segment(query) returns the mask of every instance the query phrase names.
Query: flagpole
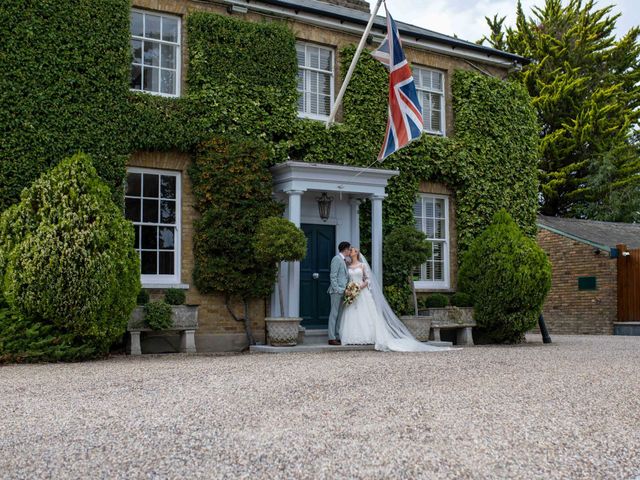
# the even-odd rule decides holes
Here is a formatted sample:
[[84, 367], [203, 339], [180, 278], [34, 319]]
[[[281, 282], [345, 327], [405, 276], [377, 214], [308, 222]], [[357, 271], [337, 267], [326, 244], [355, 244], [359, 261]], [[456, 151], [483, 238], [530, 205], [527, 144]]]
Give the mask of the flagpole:
[[378, 0], [375, 6], [355, 53], [340, 90], [334, 104], [328, 120], [326, 126], [327, 129], [333, 124], [339, 107], [341, 103], [347, 87], [350, 81], [356, 66], [358, 60], [363, 50], [368, 36], [371, 30], [378, 11], [384, 0]]

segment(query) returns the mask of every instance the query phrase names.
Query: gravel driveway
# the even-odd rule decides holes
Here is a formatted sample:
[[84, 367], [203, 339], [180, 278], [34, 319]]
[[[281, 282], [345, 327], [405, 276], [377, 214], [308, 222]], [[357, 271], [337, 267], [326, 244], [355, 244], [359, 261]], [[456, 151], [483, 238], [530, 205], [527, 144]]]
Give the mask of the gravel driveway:
[[452, 352], [413, 354], [366, 352], [270, 355], [185, 356], [179, 355], [127, 357], [77, 364], [1, 366], [0, 370], [0, 478], [421, 478], [640, 478], [640, 337], [553, 337], [554, 344], [543, 346], [539, 336], [531, 336], [527, 345], [478, 347]]

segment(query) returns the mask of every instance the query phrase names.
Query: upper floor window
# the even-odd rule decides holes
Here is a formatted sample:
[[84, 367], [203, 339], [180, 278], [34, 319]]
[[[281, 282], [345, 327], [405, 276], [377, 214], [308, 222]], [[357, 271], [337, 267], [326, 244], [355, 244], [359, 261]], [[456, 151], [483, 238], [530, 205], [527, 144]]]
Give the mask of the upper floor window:
[[179, 97], [180, 77], [180, 18], [137, 10], [133, 10], [130, 15], [131, 21], [131, 45], [133, 58], [131, 68], [131, 89], [166, 96]]
[[419, 98], [423, 109], [423, 116], [424, 130], [429, 133], [443, 135], [445, 134], [445, 108], [444, 85], [444, 74], [438, 71], [415, 66], [413, 73]]
[[418, 196], [414, 209], [414, 213], [417, 229], [425, 233], [432, 246], [431, 257], [419, 269], [418, 279], [415, 283], [416, 288], [435, 289], [449, 289], [449, 239], [448, 200], [447, 196], [425, 194]]
[[298, 104], [298, 112], [301, 117], [323, 120], [327, 120], [333, 107], [334, 79], [334, 52], [330, 49], [306, 43], [296, 43], [298, 67], [298, 81], [297, 88], [299, 93]]
[[129, 168], [127, 172], [127, 181], [125, 197], [125, 217], [133, 222], [135, 229], [135, 248], [140, 255], [141, 271], [141, 280], [143, 284], [177, 284], [180, 280], [180, 173], [153, 169]]

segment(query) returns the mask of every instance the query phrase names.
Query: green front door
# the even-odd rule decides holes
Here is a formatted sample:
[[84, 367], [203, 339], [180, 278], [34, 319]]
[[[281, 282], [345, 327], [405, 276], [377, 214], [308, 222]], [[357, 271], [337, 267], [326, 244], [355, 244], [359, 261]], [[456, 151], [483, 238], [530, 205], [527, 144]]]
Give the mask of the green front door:
[[314, 329], [326, 329], [330, 310], [330, 298], [327, 292], [330, 282], [329, 276], [331, 259], [335, 254], [335, 226], [325, 225], [301, 224], [301, 228], [307, 237], [307, 254], [300, 267], [300, 315], [303, 319], [302, 325], [307, 328]]

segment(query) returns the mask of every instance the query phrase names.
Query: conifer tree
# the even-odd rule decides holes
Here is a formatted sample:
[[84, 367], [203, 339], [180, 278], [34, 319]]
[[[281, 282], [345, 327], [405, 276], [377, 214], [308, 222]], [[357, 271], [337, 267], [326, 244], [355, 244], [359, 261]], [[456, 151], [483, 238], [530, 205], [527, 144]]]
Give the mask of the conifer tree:
[[533, 62], [514, 75], [526, 86], [537, 110], [541, 126], [540, 163], [542, 213], [549, 215], [576, 216], [608, 220], [633, 221], [638, 212], [628, 206], [640, 196], [640, 159], [638, 150], [632, 141], [640, 115], [640, 46], [638, 42], [640, 27], [634, 27], [617, 41], [613, 30], [619, 15], [611, 14], [612, 6], [597, 8], [595, 1], [570, 0], [564, 7], [561, 0], [546, 0], [543, 7], [532, 7], [532, 17], [526, 16], [518, 0], [516, 27], [504, 27], [505, 17], [486, 18], [491, 30], [489, 37], [482, 38], [492, 46], [530, 58]]

